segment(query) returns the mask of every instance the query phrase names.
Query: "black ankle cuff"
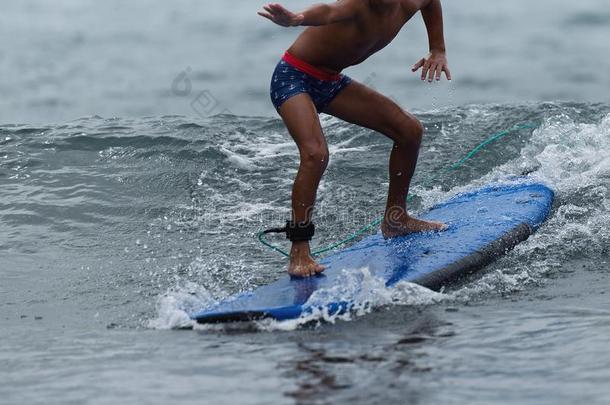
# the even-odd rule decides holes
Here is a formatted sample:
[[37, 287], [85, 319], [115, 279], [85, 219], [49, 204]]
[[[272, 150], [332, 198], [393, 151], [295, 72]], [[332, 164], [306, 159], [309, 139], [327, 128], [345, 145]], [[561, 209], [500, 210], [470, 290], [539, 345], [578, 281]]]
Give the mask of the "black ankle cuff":
[[301, 222], [287, 221], [286, 226], [286, 236], [291, 242], [310, 241], [313, 237], [315, 233], [315, 225], [311, 222]]

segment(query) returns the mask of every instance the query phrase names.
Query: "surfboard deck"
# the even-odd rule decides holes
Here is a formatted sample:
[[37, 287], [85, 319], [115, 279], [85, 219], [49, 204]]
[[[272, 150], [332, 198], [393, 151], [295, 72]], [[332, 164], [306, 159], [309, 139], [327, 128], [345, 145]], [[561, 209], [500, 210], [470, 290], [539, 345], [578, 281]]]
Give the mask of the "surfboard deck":
[[402, 280], [416, 283], [431, 289], [438, 290], [485, 266], [530, 236], [550, 216], [554, 195], [553, 191], [545, 185], [521, 178], [506, 182], [494, 184], [472, 191], [456, 195], [445, 202], [435, 206], [419, 217], [444, 222], [450, 227], [442, 232], [413, 234], [385, 241], [380, 233], [368, 237], [348, 248], [327, 257], [320, 262], [326, 266], [325, 272], [320, 276], [304, 279], [285, 276], [275, 282], [246, 293], [238, 295], [190, 316], [199, 323], [212, 323], [255, 320], [265, 318], [280, 320], [294, 319], [322, 308], [332, 314], [348, 311], [352, 304], [351, 297], [327, 295], [325, 302], [308, 303], [313, 293], [325, 289], [329, 291], [344, 281], [345, 271], [355, 270], [367, 267], [372, 275], [383, 280], [388, 288]]

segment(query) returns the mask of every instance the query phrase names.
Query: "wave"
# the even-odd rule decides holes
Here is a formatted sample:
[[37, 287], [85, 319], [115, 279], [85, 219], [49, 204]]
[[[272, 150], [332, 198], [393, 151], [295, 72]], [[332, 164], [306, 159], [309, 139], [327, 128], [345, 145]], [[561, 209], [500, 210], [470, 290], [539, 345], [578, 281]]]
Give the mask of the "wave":
[[[14, 241], [13, 250], [32, 253], [53, 246], [91, 246], [98, 250], [121, 248], [145, 269], [113, 273], [110, 283], [144, 291], [147, 297], [159, 297], [160, 303], [143, 321], [159, 328], [181, 326], [186, 314], [236, 293], [266, 284], [284, 274], [285, 260], [262, 248], [253, 237], [261, 227], [280, 223], [288, 213], [291, 183], [298, 166], [298, 152], [279, 119], [223, 115], [197, 120], [174, 116], [133, 119], [86, 117], [66, 124], [50, 126], [0, 125], [0, 184], [4, 193], [0, 205], [0, 229]], [[427, 130], [412, 191], [416, 196], [411, 209], [417, 212], [458, 193], [502, 177], [526, 173], [554, 188], [557, 198], [552, 217], [534, 236], [491, 266], [479, 279], [441, 296], [443, 300], [460, 300], [514, 292], [546, 281], [567, 261], [584, 258], [598, 262], [607, 258], [610, 239], [609, 195], [610, 179], [610, 107], [603, 104], [541, 103], [521, 105], [476, 105], [417, 113]], [[380, 134], [324, 116], [322, 122], [331, 150], [330, 166], [319, 188], [316, 218], [319, 225], [318, 243], [325, 245], [364, 225], [383, 208], [387, 183], [387, 155], [392, 144]], [[522, 129], [487, 147], [458, 171], [436, 176], [490, 135], [522, 123], [534, 123], [536, 130]], [[395, 293], [378, 288], [366, 299], [376, 305], [414, 305], [407, 299], [389, 303], [385, 297]], [[403, 289], [427, 302], [440, 297], [407, 285]], [[135, 239], [143, 241], [133, 248]]]
[[[509, 294], [544, 282], [566, 261], [585, 257], [591, 260], [607, 258], [610, 239], [609, 191], [610, 183], [610, 115], [606, 106], [596, 105], [592, 106], [547, 104], [535, 106], [538, 111], [521, 110], [523, 118], [539, 123], [534, 131], [519, 133], [488, 151], [467, 167], [465, 172], [432, 188], [416, 186], [415, 191], [420, 199], [419, 208], [424, 209], [452, 195], [503, 177], [528, 173], [534, 180], [546, 183], [555, 190], [557, 198], [552, 217], [538, 232], [508, 255], [489, 267], [480, 278], [456, 289], [439, 294], [409, 283], [402, 283], [395, 288], [387, 289], [380, 280], [376, 280], [364, 269], [347, 269], [345, 282], [336, 290], [317, 292], [311, 299], [318, 299], [323, 295], [341, 296], [346, 293], [357, 296], [355, 308], [349, 315], [331, 316], [322, 312], [312, 314], [297, 320], [284, 322], [266, 321], [254, 323], [255, 327], [262, 330], [293, 329], [315, 321], [333, 322], [339, 319], [348, 319], [387, 305], [428, 305], [441, 302], [466, 302], [495, 294]], [[447, 163], [446, 142], [469, 129], [479, 133], [492, 131], [498, 127], [491, 122], [500, 122], [507, 126], [515, 123], [515, 117], [509, 118], [511, 109], [504, 106], [474, 106], [463, 110], [424, 115], [424, 120], [434, 120], [441, 129], [437, 132], [438, 138], [424, 146], [423, 156], [440, 153], [442, 162]], [[361, 137], [369, 136], [355, 129], [348, 134], [351, 142], [357, 143]], [[365, 287], [357, 292], [349, 290], [350, 286], [360, 285], [363, 277]], [[172, 322], [156, 322], [155, 327], [173, 327]], [[366, 149], [373, 154], [377, 146], [374, 142]], [[349, 283], [349, 277], [360, 277], [359, 283]], [[464, 142], [452, 151], [465, 149]], [[162, 311], [172, 313], [164, 303]], [[337, 210], [341, 205], [335, 202], [331, 206]], [[331, 189], [322, 192], [330, 194], [337, 191]], [[341, 125], [331, 121], [329, 125]], [[225, 293], [220, 299], [229, 295]]]

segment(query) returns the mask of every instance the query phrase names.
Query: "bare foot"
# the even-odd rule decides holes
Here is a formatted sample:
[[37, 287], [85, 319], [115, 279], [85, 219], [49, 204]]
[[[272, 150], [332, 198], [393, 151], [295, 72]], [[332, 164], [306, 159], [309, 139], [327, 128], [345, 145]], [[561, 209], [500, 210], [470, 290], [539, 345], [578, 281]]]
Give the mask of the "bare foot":
[[439, 222], [422, 220], [411, 217], [407, 214], [404, 213], [396, 216], [390, 215], [386, 215], [382, 224], [381, 225], [381, 230], [384, 237], [386, 239], [402, 236], [412, 233], [442, 231], [448, 228], [446, 224]]
[[291, 276], [300, 277], [310, 277], [325, 271], [325, 267], [317, 263], [311, 256], [308, 242], [294, 242], [292, 246], [290, 257], [290, 263], [288, 268], [288, 272]]

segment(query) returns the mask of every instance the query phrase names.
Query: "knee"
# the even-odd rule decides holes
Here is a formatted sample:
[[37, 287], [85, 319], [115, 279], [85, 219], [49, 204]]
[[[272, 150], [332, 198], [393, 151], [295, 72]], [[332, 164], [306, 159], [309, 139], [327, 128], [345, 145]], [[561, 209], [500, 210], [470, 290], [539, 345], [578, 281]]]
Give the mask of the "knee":
[[392, 126], [393, 137], [395, 142], [401, 145], [419, 148], [423, 138], [424, 128], [421, 122], [416, 118], [408, 114], [401, 112], [395, 120]]
[[303, 147], [300, 154], [301, 156], [301, 166], [305, 167], [311, 170], [321, 171], [325, 170], [328, 164], [329, 160], [329, 153], [328, 148], [324, 145], [315, 145]]

